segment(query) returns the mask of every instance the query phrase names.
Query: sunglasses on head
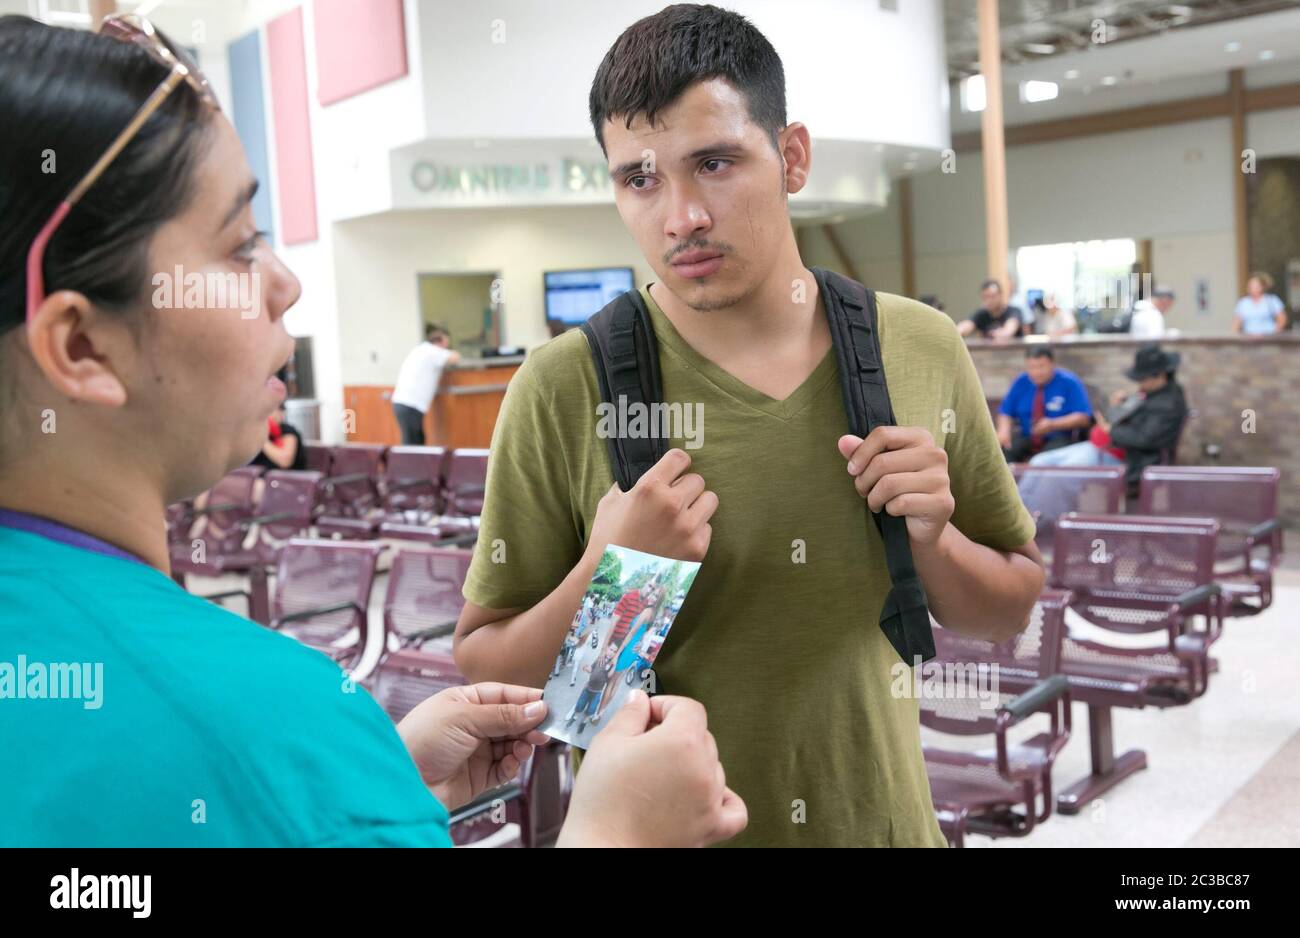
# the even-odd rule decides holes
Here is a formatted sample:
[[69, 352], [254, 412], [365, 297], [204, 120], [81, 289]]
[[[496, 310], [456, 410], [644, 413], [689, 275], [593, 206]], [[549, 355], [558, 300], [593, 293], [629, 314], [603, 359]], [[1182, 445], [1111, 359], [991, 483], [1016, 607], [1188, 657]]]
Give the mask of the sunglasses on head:
[[101, 34], [138, 46], [169, 71], [167, 76], [151, 94], [126, 126], [57, 208], [38, 234], [30, 247], [27, 260], [27, 292], [26, 318], [29, 323], [46, 296], [43, 274], [44, 253], [54, 233], [73, 208], [176, 88], [185, 82], [208, 105], [219, 112], [220, 108], [208, 82], [188, 55], [155, 29], [148, 20], [133, 14], [116, 14], [105, 17], [99, 30]]

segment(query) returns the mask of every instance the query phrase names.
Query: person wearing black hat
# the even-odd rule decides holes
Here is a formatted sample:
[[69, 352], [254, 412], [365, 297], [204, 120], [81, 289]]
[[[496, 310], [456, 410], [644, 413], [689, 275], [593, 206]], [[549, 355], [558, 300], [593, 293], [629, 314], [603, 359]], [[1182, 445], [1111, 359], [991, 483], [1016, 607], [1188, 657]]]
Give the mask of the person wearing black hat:
[[1136, 489], [1143, 469], [1160, 462], [1166, 452], [1174, 446], [1187, 413], [1187, 406], [1182, 387], [1174, 378], [1181, 357], [1175, 352], [1167, 352], [1154, 344], [1138, 349], [1133, 366], [1125, 375], [1138, 384], [1137, 391], [1130, 393], [1119, 391], [1111, 397], [1111, 406], [1104, 415], [1098, 413], [1088, 441], [1039, 454], [1030, 460], [1030, 465], [1114, 465], [1123, 462], [1126, 466], [1126, 481], [1131, 492]]

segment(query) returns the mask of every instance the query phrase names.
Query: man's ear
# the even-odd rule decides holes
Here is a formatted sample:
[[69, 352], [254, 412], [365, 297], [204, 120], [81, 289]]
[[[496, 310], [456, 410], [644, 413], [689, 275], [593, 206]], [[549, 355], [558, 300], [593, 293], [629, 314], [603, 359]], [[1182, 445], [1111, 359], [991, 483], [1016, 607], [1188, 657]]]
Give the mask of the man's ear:
[[791, 194], [797, 193], [806, 185], [811, 167], [811, 142], [809, 132], [804, 124], [796, 122], [787, 126], [778, 137], [781, 152], [785, 165], [786, 191]]
[[34, 362], [55, 392], [74, 401], [118, 408], [125, 404], [127, 396], [125, 387], [114, 370], [114, 353], [122, 350], [126, 332], [120, 324], [112, 322], [81, 293], [66, 290], [55, 292], [46, 297], [26, 326], [28, 342]]

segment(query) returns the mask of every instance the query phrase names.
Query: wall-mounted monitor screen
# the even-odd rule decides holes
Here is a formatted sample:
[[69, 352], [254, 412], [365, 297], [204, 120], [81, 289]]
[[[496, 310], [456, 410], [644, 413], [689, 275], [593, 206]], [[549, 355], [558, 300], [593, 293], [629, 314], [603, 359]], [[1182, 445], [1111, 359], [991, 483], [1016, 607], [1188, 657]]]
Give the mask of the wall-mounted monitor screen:
[[564, 328], [576, 327], [621, 294], [634, 289], [633, 269], [629, 267], [550, 271], [544, 273], [545, 305], [546, 319]]

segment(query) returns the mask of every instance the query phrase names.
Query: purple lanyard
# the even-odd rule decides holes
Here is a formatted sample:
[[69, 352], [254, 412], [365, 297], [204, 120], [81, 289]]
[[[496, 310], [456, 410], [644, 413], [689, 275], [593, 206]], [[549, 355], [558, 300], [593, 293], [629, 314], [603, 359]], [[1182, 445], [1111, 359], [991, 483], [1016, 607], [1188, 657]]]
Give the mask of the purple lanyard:
[[90, 535], [51, 520], [27, 513], [0, 508], [0, 528], [7, 528], [33, 534], [76, 548], [137, 563], [145, 564], [143, 560], [136, 556]]

